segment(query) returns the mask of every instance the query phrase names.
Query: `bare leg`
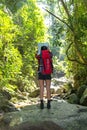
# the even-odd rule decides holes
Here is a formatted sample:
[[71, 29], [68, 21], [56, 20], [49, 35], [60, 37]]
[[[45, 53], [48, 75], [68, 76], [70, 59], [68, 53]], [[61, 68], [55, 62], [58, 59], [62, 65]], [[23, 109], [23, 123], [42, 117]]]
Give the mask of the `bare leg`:
[[40, 92], [40, 108], [43, 109], [44, 109], [44, 107], [43, 97], [44, 93], [44, 80], [39, 80]]
[[51, 82], [51, 80], [46, 80], [46, 85], [47, 95], [47, 99], [50, 100], [51, 96], [50, 88]]
[[44, 80], [39, 80], [40, 93], [40, 100], [43, 100], [44, 90]]
[[51, 81], [52, 80], [46, 80], [46, 84], [47, 94], [47, 108], [50, 109], [51, 107], [50, 101], [51, 95], [50, 89]]

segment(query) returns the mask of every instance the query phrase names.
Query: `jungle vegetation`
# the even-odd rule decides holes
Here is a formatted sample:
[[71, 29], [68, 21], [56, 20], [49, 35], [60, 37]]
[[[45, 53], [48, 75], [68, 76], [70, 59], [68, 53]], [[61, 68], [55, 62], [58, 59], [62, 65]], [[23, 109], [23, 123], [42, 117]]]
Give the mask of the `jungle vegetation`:
[[50, 44], [54, 57], [53, 62], [54, 60], [54, 66], [55, 72], [56, 74], [59, 70], [60, 71], [64, 72], [67, 77], [73, 79], [73, 86], [76, 90], [83, 85], [87, 85], [87, 1], [85, 0], [30, 0], [0, 0], [0, 90], [4, 89], [10, 93], [14, 96], [15, 94], [18, 90], [24, 92], [30, 92], [34, 90], [37, 86], [37, 63], [35, 58], [35, 54], [37, 50], [37, 46], [38, 42], [44, 42], [48, 41]]

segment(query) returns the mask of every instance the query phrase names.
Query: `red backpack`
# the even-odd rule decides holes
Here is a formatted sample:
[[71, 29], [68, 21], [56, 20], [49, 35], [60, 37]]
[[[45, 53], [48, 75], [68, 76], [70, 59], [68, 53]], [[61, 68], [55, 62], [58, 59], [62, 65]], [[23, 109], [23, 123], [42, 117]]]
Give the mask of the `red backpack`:
[[49, 52], [49, 50], [42, 50], [41, 52], [41, 56], [42, 60], [43, 68], [41, 73], [44, 74], [51, 74], [53, 71], [52, 56], [52, 54], [53, 53]]

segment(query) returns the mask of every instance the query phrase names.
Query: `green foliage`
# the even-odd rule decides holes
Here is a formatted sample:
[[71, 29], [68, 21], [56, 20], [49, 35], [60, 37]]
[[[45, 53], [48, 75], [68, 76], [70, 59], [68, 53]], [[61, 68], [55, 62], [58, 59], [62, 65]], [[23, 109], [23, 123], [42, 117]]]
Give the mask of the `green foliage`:
[[4, 77], [6, 73], [6, 77], [11, 78], [12, 77], [13, 79], [16, 75], [16, 73], [17, 75], [19, 71], [20, 73], [20, 69], [22, 65], [22, 59], [20, 54], [17, 49], [16, 49], [11, 45], [13, 44], [9, 44], [5, 49], [4, 52], [4, 56], [6, 59], [3, 70], [4, 75]]
[[19, 25], [18, 26], [20, 31], [20, 32], [17, 37], [16, 42], [14, 43], [18, 48], [21, 54], [22, 54], [23, 60], [23, 66], [22, 71], [24, 75], [28, 75], [30, 78], [34, 76], [35, 72], [36, 64], [35, 59], [36, 47], [38, 42], [43, 41], [44, 41], [45, 31], [45, 27], [42, 15], [41, 16], [40, 9], [36, 6], [35, 2], [31, 1], [27, 1], [27, 4], [24, 4], [17, 12], [14, 17], [14, 23]]
[[21, 0], [23, 1], [19, 0], [0, 0], [0, 4], [1, 3], [6, 6], [7, 9], [13, 13], [17, 13], [16, 12], [20, 7], [21, 9], [21, 6], [28, 0]]
[[7, 93], [8, 91], [11, 96], [15, 96], [17, 91], [17, 86], [16, 85], [6, 84], [6, 86], [4, 88]]
[[[87, 39], [87, 32], [86, 30], [87, 26], [86, 22], [87, 24], [87, 15], [86, 15], [87, 13], [86, 8], [85, 8], [83, 3], [82, 1], [78, 2], [78, 0], [76, 0], [76, 1], [73, 6], [74, 10], [73, 11], [73, 21], [72, 23], [74, 27], [76, 35], [76, 38], [78, 42], [78, 46], [81, 54], [82, 54], [85, 59], [87, 58], [87, 41], [86, 43]], [[76, 46], [72, 44], [71, 48], [70, 53], [69, 52], [71, 58], [76, 59], [78, 59], [79, 61], [75, 47]], [[71, 34], [70, 36], [70, 32], [68, 33], [67, 34], [68, 40], [71, 39], [71, 43], [73, 42], [73, 38]], [[81, 70], [78, 70], [82, 68], [86, 69], [85, 68], [85, 66], [79, 65], [77, 65], [77, 67], [76, 67], [79, 72]], [[74, 65], [74, 63], [71, 64]], [[68, 42], [70, 43], [69, 40]], [[73, 65], [72, 67], [74, 67]], [[81, 67], [79, 68], [79, 66]], [[75, 70], [76, 72], [76, 69]]]
[[[81, 1], [77, 0], [73, 1], [73, 0], [64, 1], [66, 0], [59, 0], [58, 2], [54, 1], [52, 4], [52, 1], [48, 1], [49, 11], [48, 11], [51, 15], [50, 14], [52, 24], [51, 25], [51, 29], [50, 34], [53, 36], [50, 36], [50, 40], [52, 44], [64, 47], [64, 52], [65, 52], [67, 57], [64, 64], [66, 63], [66, 66], [64, 66], [65, 71], [68, 76], [69, 77], [73, 77], [75, 84], [74, 84], [77, 89], [80, 85], [85, 84], [87, 84], [87, 47], [87, 10], [87, 2], [82, 0]], [[58, 55], [60, 55], [60, 47], [59, 50]], [[59, 62], [56, 57], [56, 61], [55, 59], [54, 62], [57, 61]], [[78, 80], [74, 77], [79, 77]], [[58, 68], [58, 66], [55, 67]], [[55, 17], [53, 17], [54, 15]], [[55, 19], [56, 18], [56, 21]], [[62, 22], [59, 22], [60, 21]]]
[[56, 70], [56, 72], [60, 71], [64, 71], [64, 67], [63, 69], [64, 65], [64, 61], [59, 61], [59, 59], [55, 56], [53, 59], [54, 66], [54, 70]]
[[[14, 92], [14, 85], [17, 85], [18, 88], [22, 87], [24, 87], [20, 89], [23, 91], [26, 91], [31, 92], [35, 87], [36, 86], [35, 81], [36, 66], [35, 55], [37, 47], [37, 43], [46, 40], [46, 34], [45, 36], [46, 30], [46, 28], [45, 28], [43, 16], [42, 17], [41, 11], [36, 4], [36, 1], [34, 0], [22, 0], [24, 1], [18, 0], [13, 1], [7, 0], [8, 1], [5, 0], [0, 2], [1, 3], [0, 8], [0, 52], [0, 87], [6, 87], [6, 88], [10, 93], [13, 89]], [[21, 76], [21, 80], [20, 78]], [[20, 83], [19, 81], [20, 79]]]
[[33, 91], [36, 87], [36, 85], [33, 79], [32, 81], [32, 77], [30, 80], [29, 77], [26, 75], [24, 78], [23, 75], [18, 75], [17, 78], [17, 84], [18, 88], [21, 92], [25, 92], [23, 91], [28, 92], [29, 92], [29, 93]]
[[[2, 10], [0, 10], [0, 20], [1, 22], [0, 22], [0, 37], [1, 37], [0, 47], [3, 42], [4, 44], [8, 42], [10, 42], [13, 41], [13, 39], [15, 35], [14, 30], [15, 30], [15, 26], [13, 24], [12, 20], [11, 20], [10, 16], [8, 16], [6, 13], [3, 12]], [[0, 48], [1, 48], [1, 47]]]
[[1, 36], [0, 43], [0, 86], [4, 86], [7, 82], [10, 82], [8, 81], [12, 79], [10, 78], [14, 78], [20, 71], [22, 64], [22, 59], [20, 54], [16, 48], [15, 49], [13, 45], [12, 44], [12, 43], [14, 40], [15, 35], [16, 37], [15, 29], [16, 31], [16, 26], [14, 25], [12, 20], [10, 16], [9, 16], [1, 10], [0, 11], [0, 31], [1, 29], [0, 34], [0, 38]]
[[63, 29], [63, 25], [59, 22], [56, 20], [55, 19], [54, 23], [51, 28], [52, 28], [52, 36], [53, 36], [51, 40], [52, 44], [56, 46], [61, 46], [63, 44], [64, 34]]

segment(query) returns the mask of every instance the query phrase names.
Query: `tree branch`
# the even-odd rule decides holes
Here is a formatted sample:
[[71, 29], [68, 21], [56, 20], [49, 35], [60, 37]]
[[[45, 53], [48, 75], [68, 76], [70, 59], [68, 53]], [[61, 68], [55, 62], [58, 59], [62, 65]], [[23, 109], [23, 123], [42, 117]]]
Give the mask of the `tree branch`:
[[70, 58], [68, 52], [72, 44], [73, 43], [69, 44], [69, 45], [66, 51], [66, 54], [69, 61], [76, 62], [81, 65], [86, 65], [87, 67], [87, 63], [80, 62], [79, 60], [75, 58], [75, 59]]
[[69, 29], [73, 32], [73, 30], [70, 25], [60, 18], [45, 8], [43, 8], [43, 9], [56, 18], [63, 23], [67, 25]]
[[[82, 65], [87, 65], [87, 61], [84, 59], [83, 55], [81, 53], [79, 48], [78, 41], [76, 37], [76, 33], [75, 31], [72, 24], [72, 21], [70, 19], [71, 17], [67, 8], [67, 6], [65, 4], [63, 0], [60, 0], [62, 4], [63, 7], [63, 6], [67, 14], [68, 18], [70, 21], [69, 21], [70, 23], [70, 25], [66, 22], [63, 20], [62, 19], [51, 12], [45, 8], [42, 8], [63, 23], [68, 26], [67, 27], [71, 30], [74, 38], [74, 44], [75, 44], [75, 48], [77, 53], [77, 55], [80, 61], [78, 61], [78, 59], [70, 59], [70, 57], [68, 57], [69, 60], [78, 62], [79, 64], [82, 64]], [[68, 54], [68, 53], [67, 53]], [[68, 56], [68, 55], [67, 56]]]
[[63, 6], [66, 13], [68, 17], [69, 19], [70, 17], [70, 15], [66, 5], [65, 4], [63, 0], [60, 0]]
[[72, 33], [74, 29], [73, 30], [73, 25], [71, 20], [71, 16], [66, 5], [63, 0], [60, 0], [61, 3], [68, 17], [70, 25], [72, 25], [69, 27], [72, 27]]

